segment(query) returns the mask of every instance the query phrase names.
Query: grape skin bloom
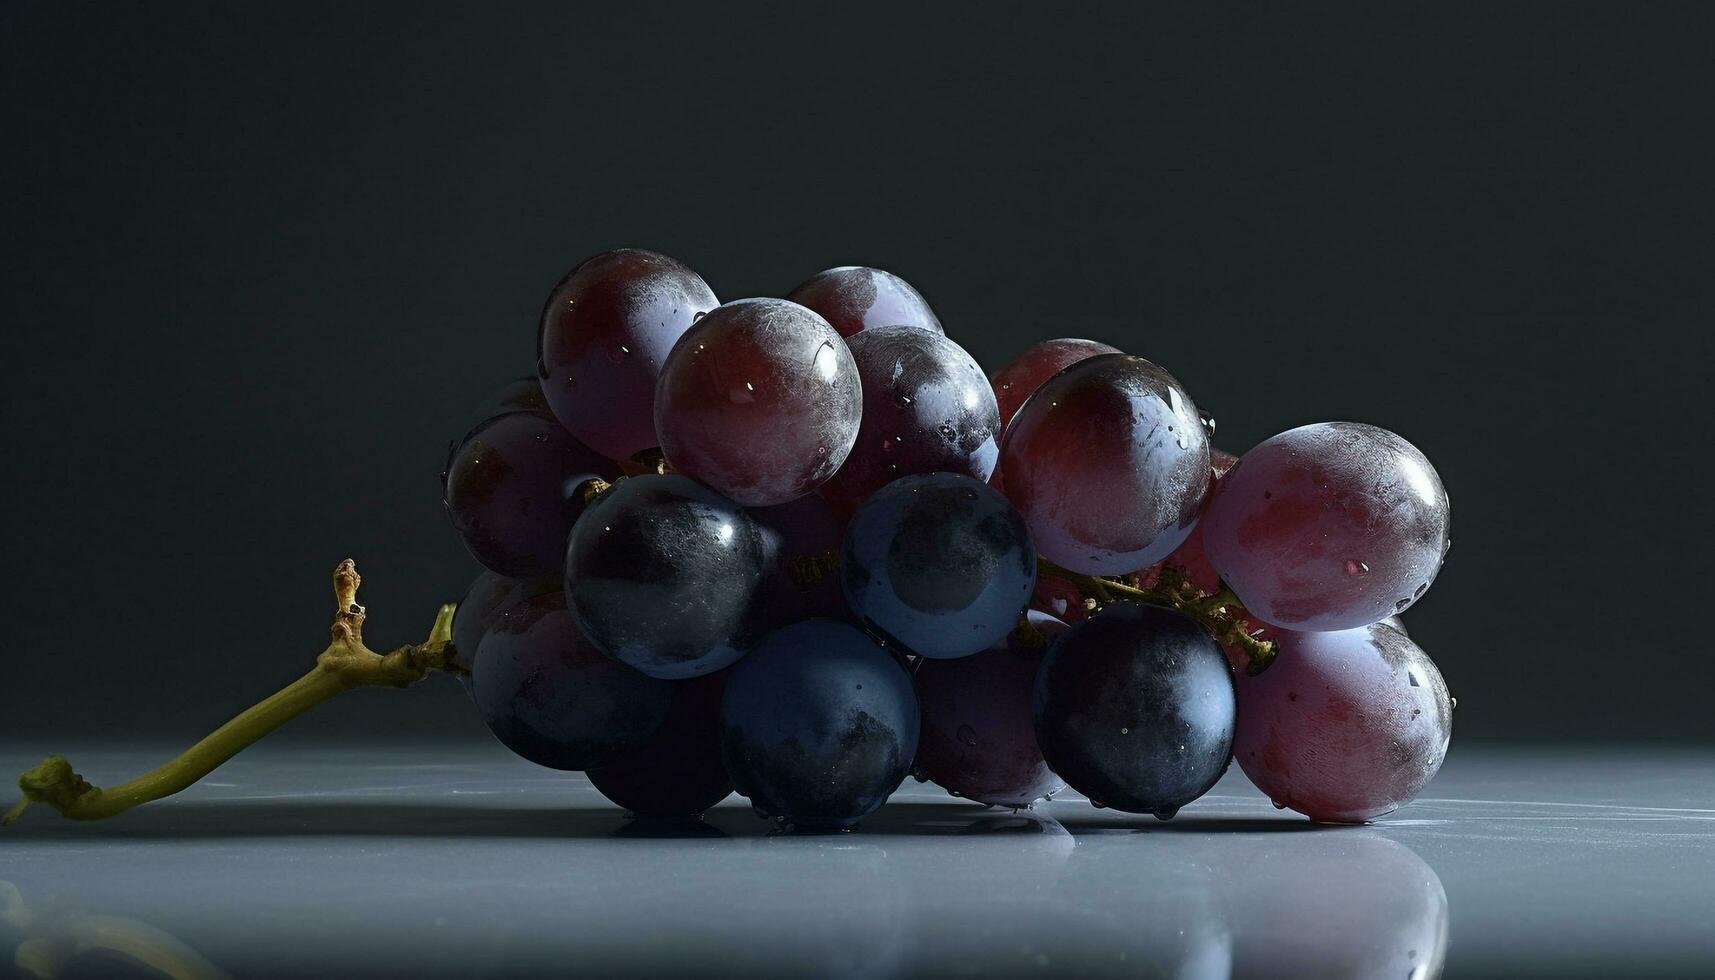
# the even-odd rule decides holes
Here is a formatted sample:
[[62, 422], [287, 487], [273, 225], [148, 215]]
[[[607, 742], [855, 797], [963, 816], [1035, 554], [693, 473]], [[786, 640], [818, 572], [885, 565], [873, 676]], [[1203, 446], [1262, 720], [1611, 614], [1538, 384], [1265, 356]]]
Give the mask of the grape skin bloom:
[[625, 478], [598, 497], [573, 529], [566, 557], [565, 593], [580, 627], [598, 649], [654, 678], [678, 680], [716, 671], [737, 661], [765, 628], [764, 578], [767, 568], [767, 548], [761, 528], [741, 507], [688, 477], [674, 474]]
[[471, 690], [481, 717], [494, 735], [517, 755], [548, 768], [580, 771], [601, 765], [653, 737], [668, 716], [673, 690], [668, 682], [654, 679], [601, 654], [580, 631], [560, 592], [552, 592], [522, 602], [506, 612], [482, 639], [474, 659]]
[[1210, 561], [1249, 611], [1269, 624], [1298, 631], [1333, 631], [1361, 627], [1405, 611], [1429, 589], [1449, 545], [1449, 501], [1438, 475], [1420, 451], [1393, 432], [1360, 423], [1340, 422], [1305, 425], [1272, 437], [1246, 453], [1221, 481], [1202, 522], [1203, 547]]
[[1045, 382], [1014, 416], [1005, 433], [1001, 457], [1004, 491], [1027, 520], [1038, 551], [1052, 562], [1077, 573], [1122, 576], [1164, 559], [1186, 539], [1196, 521], [1211, 480], [1209, 442], [1197, 409], [1176, 378], [1146, 359], [1124, 354], [1103, 354], [1075, 363]]
[[797, 829], [846, 829], [880, 807], [907, 775], [919, 738], [920, 715], [910, 678], [897, 661], [854, 626], [825, 620], [810, 620], [770, 632], [731, 673], [721, 710], [723, 758], [737, 788], [759, 811]]
[[862, 422], [855, 443], [842, 466], [821, 491], [848, 513], [890, 481], [911, 474], [933, 472], [961, 473], [987, 481], [998, 458], [999, 419], [993, 395], [979, 365], [965, 350], [944, 336], [913, 327], [895, 326], [864, 330], [847, 341], [862, 381]]
[[1096, 805], [1167, 818], [1209, 790], [1229, 766], [1237, 708], [1229, 666], [1221, 647], [1200, 624], [1174, 609], [1126, 602], [1110, 606], [1070, 629], [1050, 648], [1038, 675], [1034, 699], [1035, 731], [1046, 761], [1068, 784]]
[[1276, 660], [1258, 676], [1238, 675], [1239, 719], [1234, 750], [1242, 769], [1255, 785], [1277, 803], [1324, 822], [1357, 823], [1383, 815], [1412, 800], [1439, 770], [1451, 739], [1452, 702], [1443, 677], [1424, 651], [1397, 628], [1382, 623], [1339, 632], [1279, 634]]
[[941, 323], [920, 293], [902, 278], [882, 270], [858, 266], [846, 266], [828, 269], [816, 274], [794, 289], [786, 298], [815, 311], [827, 320], [842, 337], [851, 337], [864, 330], [892, 326], [907, 326], [938, 334], [945, 333]]
[[863, 412], [861, 381], [850, 351], [834, 329], [818, 315], [794, 303], [776, 299], [748, 299], [725, 304], [707, 315], [688, 331], [667, 359], [654, 400], [655, 423], [669, 464], [745, 506], [770, 506], [788, 502], [827, 482], [846, 459], [858, 434]]
[[696, 273], [669, 256], [638, 249], [621, 249], [595, 255], [576, 266], [552, 291], [543, 309], [538, 340], [538, 374], [545, 397], [561, 424], [582, 442], [611, 459], [621, 461], [660, 444], [654, 429], [653, 407], [658, 373], [673, 346], [700, 316], [719, 305], [714, 293]]
[[[1033, 644], [1015, 632], [983, 652], [959, 659], [922, 659], [912, 675], [921, 708], [922, 726], [915, 766], [918, 776], [928, 778], [957, 796], [996, 806], [1026, 807], [1061, 790], [1065, 784], [1048, 766], [1037, 743], [1032, 720], [1032, 706], [1036, 677], [1047, 647]], [[1068, 630], [1067, 624], [1049, 615], [1031, 610], [1027, 620], [1041, 640], [1050, 643]]]
[[871, 497], [855, 514], [847, 530], [839, 569], [848, 607], [870, 628], [911, 653], [926, 657], [951, 658], [972, 655], [1001, 641], [1015, 626], [1031, 597], [1036, 574], [1036, 553], [1022, 519], [1002, 495], [976, 479], [958, 474], [924, 474], [898, 479]]

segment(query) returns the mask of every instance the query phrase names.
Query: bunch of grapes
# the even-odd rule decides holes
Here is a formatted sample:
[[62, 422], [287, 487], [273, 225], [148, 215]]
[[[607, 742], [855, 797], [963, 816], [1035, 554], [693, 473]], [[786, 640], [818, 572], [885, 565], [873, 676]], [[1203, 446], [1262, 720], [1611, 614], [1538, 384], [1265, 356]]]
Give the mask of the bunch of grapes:
[[795, 829], [847, 829], [878, 808], [909, 774], [981, 803], [1022, 808], [1069, 786], [1096, 805], [1166, 818], [1207, 791], [1233, 761], [1276, 803], [1322, 821], [1361, 822], [1409, 802], [1438, 770], [1449, 743], [1452, 701], [1437, 669], [1396, 618], [1426, 593], [1448, 549], [1448, 499], [1434, 468], [1412, 444], [1381, 428], [1339, 421], [1290, 429], [1235, 458], [1211, 446], [1213, 425], [1171, 373], [1142, 357], [1084, 339], [1046, 340], [987, 377], [910, 285], [883, 270], [848, 266], [819, 273], [783, 298], [719, 302], [705, 281], [679, 261], [645, 250], [616, 250], [583, 261], [551, 291], [540, 321], [537, 375], [504, 388], [451, 453], [444, 479], [446, 511], [471, 554], [485, 567], [452, 621], [453, 657], [488, 728], [517, 754], [548, 767], [582, 771], [614, 803], [643, 815], [696, 815], [736, 789], [763, 816]]

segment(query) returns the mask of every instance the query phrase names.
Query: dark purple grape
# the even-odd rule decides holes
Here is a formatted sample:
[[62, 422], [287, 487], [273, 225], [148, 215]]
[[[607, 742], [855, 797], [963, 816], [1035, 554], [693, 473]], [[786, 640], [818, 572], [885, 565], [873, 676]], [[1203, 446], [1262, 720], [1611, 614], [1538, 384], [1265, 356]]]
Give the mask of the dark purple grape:
[[817, 273], [793, 290], [787, 298], [815, 311], [830, 322], [840, 335], [849, 338], [862, 331], [884, 326], [909, 326], [940, 334], [944, 332], [939, 320], [918, 291], [898, 276], [878, 269], [858, 266], [843, 266]]
[[1014, 633], [984, 652], [958, 659], [922, 659], [913, 676], [921, 711], [921, 736], [914, 766], [918, 775], [930, 779], [954, 795], [997, 806], [1023, 807], [1059, 791], [1065, 784], [1048, 766], [1037, 744], [1033, 726], [1032, 705], [1036, 676], [1048, 644], [1067, 630], [1067, 624], [1047, 614], [1031, 611], [1027, 619], [1035, 634]]
[[648, 677], [602, 654], [581, 634], [560, 593], [549, 593], [515, 604], [489, 629], [479, 645], [472, 672], [471, 692], [484, 722], [501, 742], [527, 760], [555, 769], [581, 770], [603, 765], [654, 736], [666, 719], [673, 695], [671, 683]]
[[685, 475], [643, 475], [622, 480], [595, 500], [572, 531], [566, 558], [565, 592], [580, 627], [598, 649], [652, 677], [676, 680], [716, 671], [737, 661], [765, 627], [766, 597], [762, 595], [768, 555], [761, 528], [742, 508]]
[[1005, 492], [1025, 517], [1040, 554], [1065, 568], [1085, 574], [1118, 575], [1133, 572], [1165, 558], [1186, 539], [1196, 520], [1210, 481], [1209, 443], [1194, 403], [1170, 374], [1143, 358], [1122, 354], [1092, 356], [1063, 370], [1039, 388], [1013, 418], [1006, 431], [1001, 456]]
[[891, 656], [853, 626], [825, 620], [811, 620], [771, 631], [731, 673], [721, 711], [723, 759], [736, 787], [759, 811], [795, 829], [846, 829], [880, 807], [906, 776], [917, 747], [920, 719], [910, 677]]
[[846, 524], [824, 498], [814, 492], [789, 503], [748, 511], [762, 528], [768, 556], [768, 580], [766, 584], [769, 622], [776, 626], [811, 618], [851, 619], [841, 591], [837, 564]]
[[1356, 823], [1391, 812], [1416, 797], [1441, 767], [1451, 738], [1452, 704], [1445, 682], [1428, 656], [1402, 632], [1379, 623], [1356, 629], [1323, 633], [1279, 633], [1277, 658], [1260, 675], [1238, 677], [1239, 720], [1234, 748], [1236, 758], [1251, 781], [1275, 802], [1320, 821]]
[[1449, 540], [1449, 501], [1438, 475], [1420, 451], [1399, 436], [1374, 426], [1341, 422], [1306, 425], [1270, 438], [1248, 452], [1222, 481], [1202, 520], [1204, 548], [1212, 564], [1250, 612], [1269, 624], [1298, 631], [1333, 631], [1365, 626], [1406, 610], [1426, 592], [1440, 568]]
[[533, 412], [550, 418], [554, 417], [539, 380], [531, 375], [514, 379], [490, 394], [479, 406], [472, 417], [482, 420], [517, 411]]
[[986, 482], [998, 457], [999, 422], [992, 393], [979, 365], [959, 346], [942, 335], [913, 327], [895, 326], [863, 330], [847, 341], [862, 382], [862, 424], [846, 462], [821, 491], [848, 514], [882, 486], [905, 475], [933, 472], [962, 473]]
[[992, 375], [990, 381], [995, 398], [1003, 431], [1025, 401], [1052, 376], [1070, 365], [1100, 354], [1120, 353], [1119, 349], [1096, 341], [1068, 338], [1041, 342], [1025, 350]]
[[909, 476], [893, 482], [869, 498], [851, 519], [842, 550], [841, 579], [848, 606], [869, 628], [910, 652], [926, 657], [948, 658], [972, 655], [1001, 641], [1015, 627], [1031, 597], [1036, 571], [1036, 553], [1023, 520], [1002, 495], [978, 480], [957, 474], [938, 473]]
[[482, 638], [504, 613], [518, 602], [540, 595], [560, 591], [562, 586], [558, 576], [524, 580], [507, 578], [486, 570], [477, 577], [456, 609], [451, 629], [455, 663], [467, 673], [459, 678], [469, 689], [468, 672], [472, 670], [476, 653]]
[[645, 250], [621, 249], [590, 257], [567, 274], [549, 295], [541, 318], [538, 371], [547, 400], [563, 426], [590, 447], [617, 461], [661, 444], [654, 431], [653, 407], [657, 377], [670, 350], [698, 316], [719, 305], [714, 293], [696, 273], [672, 258]]
[[496, 573], [515, 578], [558, 576], [562, 570], [567, 535], [584, 506], [580, 486], [590, 479], [613, 480], [619, 468], [580, 443], [550, 418], [521, 411], [500, 415], [482, 423], [454, 448], [443, 476], [444, 506], [467, 549], [478, 562]]
[[654, 737], [586, 774], [594, 787], [612, 802], [640, 817], [689, 817], [699, 815], [732, 793], [732, 783], [725, 770], [720, 751], [720, 707], [727, 677], [725, 671], [673, 683], [673, 700], [665, 721]]
[[1230, 763], [1236, 712], [1233, 684], [1224, 651], [1203, 626], [1181, 612], [1160, 606], [1117, 603], [1073, 627], [1051, 647], [1042, 664], [1035, 689], [1034, 710], [1037, 739], [1050, 768], [1095, 805], [1168, 818], [1213, 787]]
[[655, 422], [667, 460], [675, 471], [688, 474], [746, 506], [766, 506], [788, 502], [818, 487], [836, 472], [852, 447], [863, 414], [859, 375], [849, 350], [823, 318], [797, 304], [777, 299], [750, 299], [725, 304], [703, 318], [687, 332], [665, 363], [654, 401]]

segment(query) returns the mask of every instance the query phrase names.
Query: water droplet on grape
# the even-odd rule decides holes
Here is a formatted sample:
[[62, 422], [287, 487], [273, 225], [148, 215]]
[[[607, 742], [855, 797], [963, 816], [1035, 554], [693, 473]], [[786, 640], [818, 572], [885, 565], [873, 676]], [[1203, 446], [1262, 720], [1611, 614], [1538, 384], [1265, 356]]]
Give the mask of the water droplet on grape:
[[1346, 574], [1351, 575], [1356, 575], [1369, 572], [1369, 566], [1364, 562], [1353, 559], [1347, 559], [1344, 566]]

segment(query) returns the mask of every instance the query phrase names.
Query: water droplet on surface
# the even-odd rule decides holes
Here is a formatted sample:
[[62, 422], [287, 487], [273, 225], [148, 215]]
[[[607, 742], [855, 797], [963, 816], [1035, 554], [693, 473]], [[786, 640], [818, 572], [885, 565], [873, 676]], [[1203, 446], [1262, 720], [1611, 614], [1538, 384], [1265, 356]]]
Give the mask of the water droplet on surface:
[[1173, 819], [1176, 815], [1178, 811], [1177, 807], [1168, 806], [1154, 810], [1153, 814], [1157, 819], [1165, 821]]
[[707, 315], [707, 311], [699, 311], [693, 314], [693, 324]]
[[1278, 810], [1282, 810], [1286, 809], [1286, 805], [1278, 801], [1270, 800], [1271, 804]]
[[1129, 727], [1122, 727], [1119, 732], [1123, 735], [1129, 735]]
[[1090, 802], [1091, 806], [1096, 809], [1106, 809], [1106, 804], [1093, 799]]
[[1458, 705], [1458, 699], [1455, 697], [1449, 697], [1450, 705], [1450, 709], [1456, 709]]

